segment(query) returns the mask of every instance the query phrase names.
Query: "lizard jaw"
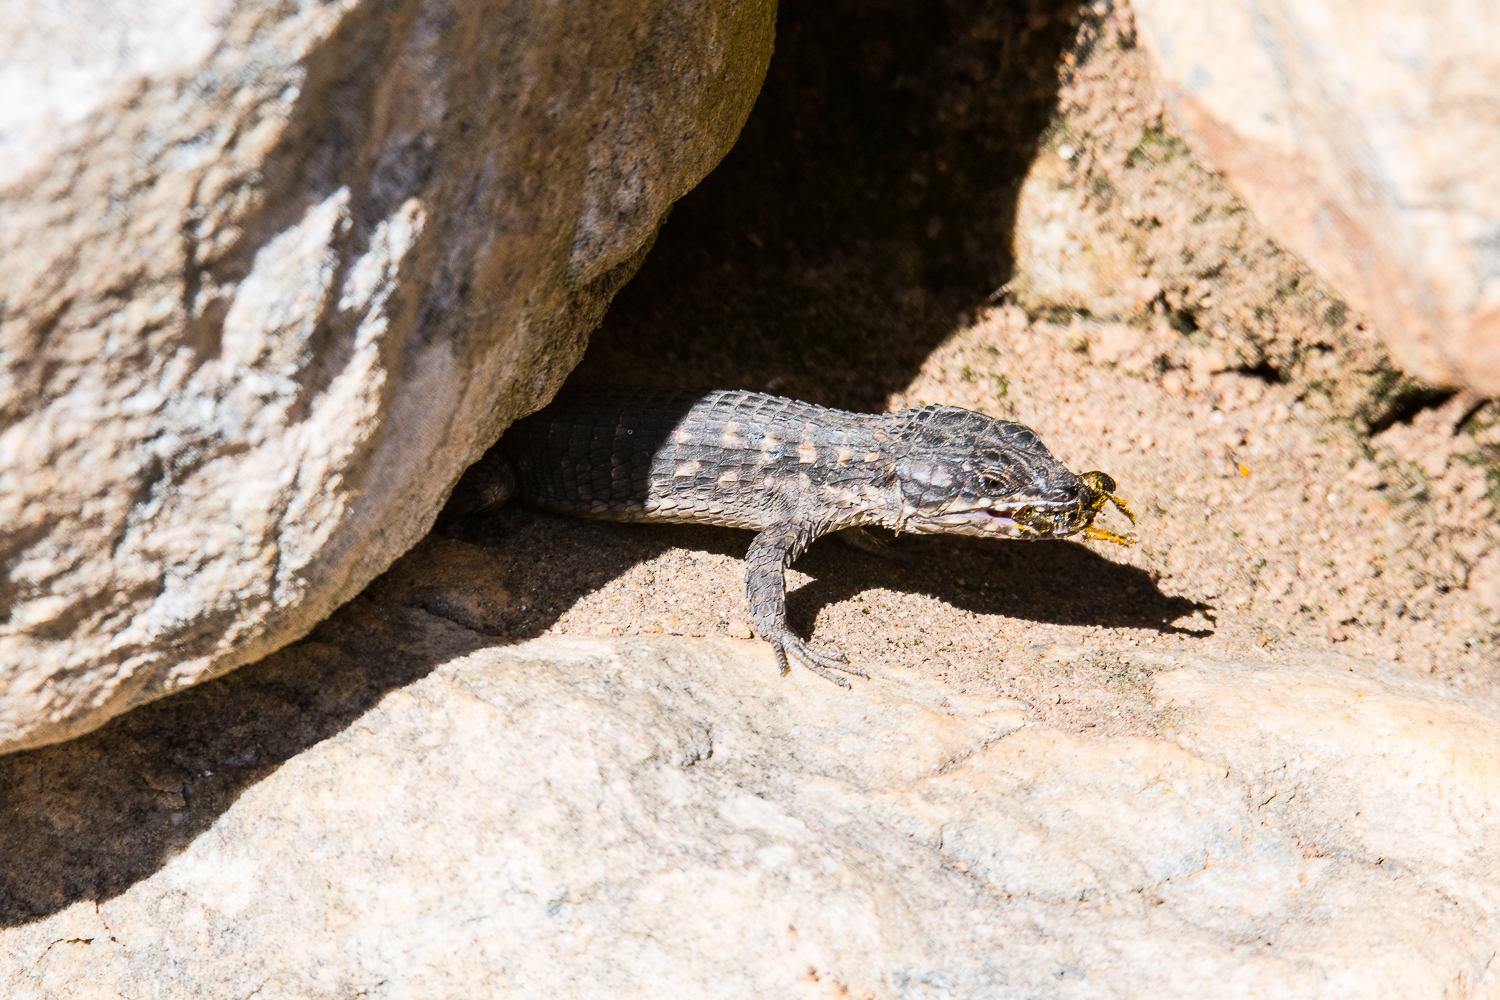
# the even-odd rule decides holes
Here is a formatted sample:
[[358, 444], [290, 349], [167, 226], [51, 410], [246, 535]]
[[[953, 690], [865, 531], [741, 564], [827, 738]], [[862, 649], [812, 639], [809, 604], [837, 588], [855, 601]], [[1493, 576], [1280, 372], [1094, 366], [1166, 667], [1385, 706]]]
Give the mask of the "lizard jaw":
[[1076, 504], [1059, 504], [1043, 502], [1010, 502], [988, 501], [974, 506], [956, 510], [950, 507], [940, 513], [914, 516], [907, 521], [905, 530], [927, 534], [943, 533], [1034, 539], [1063, 537], [1081, 530], [1083, 524], [1065, 528], [1070, 521], [1078, 521]]
[[904, 530], [925, 534], [944, 533], [1039, 540], [1065, 538], [1081, 534], [1087, 539], [1104, 541], [1129, 546], [1139, 541], [1133, 532], [1122, 536], [1093, 525], [1106, 500], [1111, 501], [1134, 520], [1128, 508], [1111, 493], [1092, 498], [1096, 503], [1041, 501], [992, 501], [959, 510], [949, 509], [937, 514], [913, 516], [907, 520]]

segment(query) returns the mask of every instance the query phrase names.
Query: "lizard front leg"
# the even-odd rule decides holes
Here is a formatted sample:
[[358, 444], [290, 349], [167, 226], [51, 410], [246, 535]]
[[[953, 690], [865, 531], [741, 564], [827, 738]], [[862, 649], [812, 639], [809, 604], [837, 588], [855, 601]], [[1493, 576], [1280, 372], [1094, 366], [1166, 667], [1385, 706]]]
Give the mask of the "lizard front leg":
[[785, 570], [806, 548], [817, 534], [811, 527], [796, 524], [768, 528], [755, 537], [747, 554], [746, 592], [751, 611], [752, 624], [758, 636], [772, 643], [783, 676], [789, 671], [787, 656], [788, 651], [817, 674], [846, 688], [850, 686], [847, 680], [830, 672], [836, 670], [868, 678], [868, 673], [849, 665], [844, 655], [807, 644], [790, 630], [786, 621]]

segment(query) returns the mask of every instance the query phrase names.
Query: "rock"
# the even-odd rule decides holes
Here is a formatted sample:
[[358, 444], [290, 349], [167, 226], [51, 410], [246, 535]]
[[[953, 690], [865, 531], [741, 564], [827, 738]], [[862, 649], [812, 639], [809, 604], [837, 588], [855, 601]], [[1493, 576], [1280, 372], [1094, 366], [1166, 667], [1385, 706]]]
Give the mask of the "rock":
[[[1086, 343], [1091, 359], [1142, 374], [1163, 370], [1172, 391], [1208, 389], [1207, 375], [1227, 369], [1259, 369], [1287, 383], [1327, 396], [1338, 410], [1372, 426], [1396, 409], [1411, 380], [1400, 375], [1362, 316], [1294, 255], [1275, 243], [1224, 178], [1196, 157], [1171, 119], [1149, 55], [1138, 46], [1128, 7], [1099, 18], [1096, 5], [1079, 27], [1079, 57], [1062, 76], [1054, 120], [1023, 184], [1016, 204], [1015, 269], [1006, 291], [1026, 315], [1069, 327], [1077, 350]], [[1140, 348], [1118, 353], [1089, 333], [1093, 323], [1134, 328], [1144, 340]], [[1321, 360], [1336, 353], [1337, 365]]]
[[753, 637], [753, 631], [747, 623], [740, 619], [733, 619], [728, 622], [723, 633], [732, 638], [745, 639], [749, 639]]
[[0, 753], [80, 734], [128, 708], [254, 660], [298, 637], [366, 584], [427, 531], [453, 482], [511, 420], [544, 404], [573, 365], [613, 293], [633, 272], [670, 205], [713, 167], [743, 125], [770, 59], [775, 6], [770, 0], [566, 4], [348, 0], [315, 6], [250, 2], [219, 8], [181, 2], [118, 9], [99, 2], [30, 10], [0, 40], [6, 103], [0, 111], [0, 661]]
[[1099, 324], [1087, 339], [1088, 350], [1091, 358], [1096, 363], [1117, 363], [1140, 349], [1144, 339], [1139, 329], [1118, 323]]
[[1161, 292], [1160, 283], [1138, 275], [1130, 245], [1104, 236], [1079, 218], [1082, 201], [1069, 182], [1076, 170], [1077, 150], [1065, 147], [1070, 156], [1065, 158], [1055, 150], [1041, 150], [1023, 187], [1017, 211], [1016, 240], [1016, 270], [1010, 289], [1029, 311], [1087, 312], [1105, 317], [1124, 318], [1147, 311], [1152, 300]]
[[1493, 614], [1500, 615], [1500, 553], [1492, 553], [1486, 558], [1480, 561], [1469, 574], [1467, 585], [1474, 602], [1486, 608]]
[[1248, 3], [1228, 6], [1197, 0], [1135, 0], [1140, 38], [1156, 59], [1176, 113], [1194, 148], [1224, 173], [1274, 237], [1303, 258], [1376, 322], [1395, 357], [1408, 371], [1437, 384], [1466, 386], [1487, 395], [1500, 391], [1500, 188], [1491, 165], [1500, 155], [1500, 110], [1493, 98], [1500, 81], [1500, 58], [1493, 44], [1494, 6], [1389, 0], [1374, 5], [1328, 0], [1298, 4]]
[[501, 648], [428, 613], [357, 600], [302, 642], [260, 664], [130, 715], [87, 737], [0, 760], [6, 805], [0, 970], [8, 997], [85, 995], [468, 996], [481, 991], [517, 996], [1161, 996], [1354, 997], [1488, 995], [1500, 985], [1493, 943], [1500, 931], [1500, 712], [1459, 699], [1439, 683], [1299, 656], [1279, 666], [1201, 659], [1157, 673], [1151, 689], [1173, 728], [1150, 737], [1099, 726], [1043, 726], [1027, 706], [890, 670], [847, 694], [800, 669], [781, 679], [765, 644], [716, 639], [545, 638]]

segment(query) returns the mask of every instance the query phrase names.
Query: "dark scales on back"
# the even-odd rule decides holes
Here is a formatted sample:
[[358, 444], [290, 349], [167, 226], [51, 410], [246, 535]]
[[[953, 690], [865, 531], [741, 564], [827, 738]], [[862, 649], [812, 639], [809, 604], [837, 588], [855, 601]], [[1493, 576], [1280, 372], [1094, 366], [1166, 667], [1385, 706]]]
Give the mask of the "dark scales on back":
[[746, 391], [619, 390], [568, 394], [517, 424], [459, 482], [444, 514], [445, 519], [492, 508], [514, 499], [541, 510], [618, 521], [661, 521], [710, 524], [757, 531], [747, 554], [746, 588], [755, 632], [772, 644], [784, 674], [789, 652], [820, 675], [848, 687], [831, 669], [867, 677], [839, 653], [809, 645], [790, 631], [786, 623], [785, 570], [819, 535], [848, 528], [876, 524], [899, 532], [960, 534], [1031, 539], [1061, 538], [1073, 535], [1131, 545], [1135, 540], [1092, 525], [1108, 502], [1135, 520], [1105, 472], [1073, 473], [1056, 460], [1029, 427], [960, 408], [934, 405], [887, 414], [854, 414]]

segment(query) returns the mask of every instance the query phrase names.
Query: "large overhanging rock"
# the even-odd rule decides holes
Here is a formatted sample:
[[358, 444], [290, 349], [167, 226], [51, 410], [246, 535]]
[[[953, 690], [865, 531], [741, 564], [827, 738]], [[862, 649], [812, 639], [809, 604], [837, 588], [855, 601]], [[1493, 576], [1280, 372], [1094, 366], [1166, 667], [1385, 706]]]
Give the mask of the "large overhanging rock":
[[179, 0], [127, 8], [97, 1], [69, 4], [65, 19], [44, 6], [11, 11], [0, 48], [0, 614], [0, 752], [66, 738], [142, 702], [261, 657], [300, 635], [368, 582], [427, 530], [453, 480], [513, 418], [543, 404], [573, 364], [612, 294], [633, 271], [672, 202], [702, 178], [732, 144], [759, 89], [773, 44], [774, 0], [446, 3], [429, 0], [287, 4], [250, 0], [221, 7]]
[[1134, 0], [1140, 37], [1157, 59], [1180, 121], [1196, 149], [1226, 174], [1273, 236], [1301, 256], [1375, 321], [1397, 360], [1413, 373], [1438, 384], [1466, 386], [1485, 394], [1500, 393], [1500, 186], [1494, 166], [1500, 156], [1500, 52], [1494, 44], [1497, 10], [1492, 2], [1425, 3], [1411, 0], [1216, 3], [1209, 0]]

